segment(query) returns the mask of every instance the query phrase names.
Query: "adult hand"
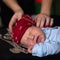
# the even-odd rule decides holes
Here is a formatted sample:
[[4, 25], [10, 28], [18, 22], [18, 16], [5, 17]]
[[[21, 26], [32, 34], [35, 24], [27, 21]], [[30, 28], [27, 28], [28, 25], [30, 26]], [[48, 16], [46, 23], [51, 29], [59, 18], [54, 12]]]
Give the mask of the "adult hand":
[[52, 18], [49, 16], [42, 13], [41, 13], [35, 16], [35, 18], [36, 26], [39, 27], [51, 27], [53, 24], [53, 18]]
[[15, 13], [12, 17], [9, 23], [9, 31], [12, 37], [12, 29], [13, 27], [16, 22], [16, 21], [20, 20], [24, 13], [23, 11], [19, 11], [15, 12]]

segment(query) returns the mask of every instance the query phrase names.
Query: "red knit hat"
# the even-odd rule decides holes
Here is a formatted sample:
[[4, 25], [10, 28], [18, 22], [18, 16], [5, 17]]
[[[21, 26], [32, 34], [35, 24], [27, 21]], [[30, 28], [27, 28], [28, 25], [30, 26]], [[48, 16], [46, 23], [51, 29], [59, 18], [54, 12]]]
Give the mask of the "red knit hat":
[[31, 17], [29, 15], [25, 15], [18, 21], [17, 22], [13, 29], [13, 36], [14, 42], [19, 43], [20, 43], [22, 37], [25, 32], [29, 27], [34, 25], [35, 27], [36, 23], [35, 25], [35, 21], [33, 21]]

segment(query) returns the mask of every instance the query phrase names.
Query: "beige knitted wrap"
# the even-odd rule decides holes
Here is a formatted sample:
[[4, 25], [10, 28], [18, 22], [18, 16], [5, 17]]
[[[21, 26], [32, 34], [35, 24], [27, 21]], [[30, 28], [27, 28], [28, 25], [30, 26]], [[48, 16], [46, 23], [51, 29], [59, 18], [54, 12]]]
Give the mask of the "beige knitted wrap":
[[[14, 47], [9, 49], [11, 52], [16, 54], [22, 52], [28, 54], [27, 50], [24, 48], [26, 47], [21, 44], [17, 45], [19, 44], [16, 44], [10, 36], [9, 34], [9, 30], [5, 35], [4, 33], [4, 37], [1, 33], [0, 35], [0, 39], [8, 43]], [[7, 30], [8, 30], [8, 29], [7, 28]]]

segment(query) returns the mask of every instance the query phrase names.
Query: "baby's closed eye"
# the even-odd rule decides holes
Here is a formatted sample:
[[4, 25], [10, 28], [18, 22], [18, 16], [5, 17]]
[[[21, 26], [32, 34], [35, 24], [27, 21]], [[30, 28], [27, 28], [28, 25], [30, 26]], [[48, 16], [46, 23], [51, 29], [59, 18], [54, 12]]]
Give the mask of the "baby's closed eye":
[[35, 35], [34, 37], [34, 35], [30, 35], [26, 38], [29, 40], [34, 40]]

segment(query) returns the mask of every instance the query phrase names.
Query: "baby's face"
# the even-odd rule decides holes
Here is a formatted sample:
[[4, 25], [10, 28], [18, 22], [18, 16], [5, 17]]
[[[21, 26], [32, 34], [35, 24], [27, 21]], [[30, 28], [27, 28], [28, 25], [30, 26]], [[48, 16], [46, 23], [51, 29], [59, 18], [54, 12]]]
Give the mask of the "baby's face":
[[45, 35], [43, 31], [39, 28], [32, 26], [33, 27], [29, 27], [24, 34], [21, 40], [22, 45], [23, 43], [28, 49], [29, 47], [33, 48], [33, 46], [37, 43], [43, 42], [45, 39]]

